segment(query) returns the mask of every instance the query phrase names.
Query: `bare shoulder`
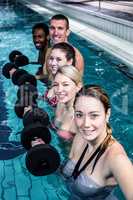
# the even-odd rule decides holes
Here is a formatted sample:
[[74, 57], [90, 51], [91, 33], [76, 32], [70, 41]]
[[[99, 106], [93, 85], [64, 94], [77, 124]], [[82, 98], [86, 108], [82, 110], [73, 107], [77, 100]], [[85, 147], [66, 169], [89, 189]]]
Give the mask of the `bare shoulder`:
[[125, 196], [127, 200], [132, 200], [133, 198], [133, 192], [132, 188], [133, 182], [133, 167], [132, 163], [128, 157], [126, 153], [126, 152], [121, 144], [116, 141], [112, 144], [107, 153], [107, 157], [106, 155], [107, 161], [107, 165], [111, 175], [114, 177], [116, 181], [119, 185]]
[[127, 155], [126, 150], [125, 152], [124, 147], [118, 142], [116, 141], [108, 148], [106, 156], [106, 160], [108, 163], [108, 165], [111, 171], [115, 173], [115, 172], [119, 172], [118, 171], [123, 169], [125, 170], [126, 168], [131, 169], [133, 170], [133, 166], [130, 160]]
[[119, 155], [122, 155], [127, 156], [126, 152], [125, 151], [123, 146], [116, 140], [112, 141], [114, 142], [109, 146], [107, 153], [107, 157], [109, 158], [110, 161], [110, 159], [115, 157]]
[[79, 59], [83, 59], [83, 57], [80, 51], [75, 47], [74, 46], [76, 57]]
[[75, 65], [78, 69], [79, 71], [83, 73], [84, 69], [84, 59], [81, 53], [78, 49], [74, 47], [75, 51], [76, 63], [76, 65]]

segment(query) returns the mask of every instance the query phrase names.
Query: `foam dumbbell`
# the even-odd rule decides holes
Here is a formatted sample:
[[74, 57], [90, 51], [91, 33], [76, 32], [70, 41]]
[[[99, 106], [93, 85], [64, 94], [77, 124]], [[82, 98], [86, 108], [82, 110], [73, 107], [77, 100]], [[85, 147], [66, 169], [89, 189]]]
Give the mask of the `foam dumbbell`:
[[24, 114], [23, 119], [23, 123], [24, 127], [28, 126], [29, 124], [33, 124], [37, 122], [41, 123], [44, 126], [48, 127], [50, 124], [49, 116], [48, 116], [47, 112], [45, 112], [42, 108], [34, 107], [33, 109], [29, 110]]
[[15, 105], [14, 109], [16, 114], [19, 118], [23, 118], [24, 112], [24, 110], [25, 108], [30, 106], [32, 108], [37, 107], [37, 103], [36, 101], [38, 96], [37, 89], [33, 86], [30, 84], [28, 83], [24, 85], [21, 85], [17, 93], [18, 98], [19, 97], [16, 102]]
[[9, 55], [9, 61], [12, 63], [14, 63], [17, 57], [21, 56], [23, 54], [21, 52], [17, 50], [13, 50]]
[[25, 162], [26, 160], [26, 166], [30, 173], [36, 176], [42, 176], [47, 175], [56, 171], [60, 164], [60, 158], [59, 154], [55, 148], [49, 144], [51, 140], [51, 135], [48, 128], [40, 123], [38, 122], [35, 123], [25, 127], [24, 128], [21, 134], [21, 142], [24, 147], [27, 151], [26, 157]]
[[11, 63], [7, 63], [3, 66], [2, 70], [2, 74], [8, 79], [12, 78], [11, 77], [11, 71], [13, 70], [14, 73], [17, 69], [18, 68], [14, 65], [16, 64]]
[[9, 55], [9, 60], [10, 62], [15, 64], [17, 67], [21, 67], [29, 64], [29, 60], [27, 56], [23, 55], [20, 51], [16, 50], [13, 50]]

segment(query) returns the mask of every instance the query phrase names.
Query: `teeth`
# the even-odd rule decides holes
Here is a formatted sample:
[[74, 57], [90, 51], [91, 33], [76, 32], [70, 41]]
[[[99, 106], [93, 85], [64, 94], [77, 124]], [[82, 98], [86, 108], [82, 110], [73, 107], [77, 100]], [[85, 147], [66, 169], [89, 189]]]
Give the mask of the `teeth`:
[[37, 48], [39, 46], [41, 45], [38, 43], [36, 43]]

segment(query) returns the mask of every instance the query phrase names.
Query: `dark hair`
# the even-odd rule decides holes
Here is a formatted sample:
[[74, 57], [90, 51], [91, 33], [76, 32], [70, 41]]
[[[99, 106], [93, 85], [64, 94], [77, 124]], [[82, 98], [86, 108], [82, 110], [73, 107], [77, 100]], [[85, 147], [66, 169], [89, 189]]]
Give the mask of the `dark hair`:
[[51, 23], [51, 20], [65, 20], [66, 22], [66, 29], [69, 29], [69, 21], [67, 17], [61, 14], [57, 14], [53, 16], [52, 17], [50, 20]]
[[[74, 105], [75, 106], [77, 99], [82, 96], [92, 97], [97, 99], [103, 104], [106, 115], [108, 111], [109, 108], [110, 110], [110, 104], [108, 95], [106, 93], [100, 86], [96, 85], [86, 85], [82, 87], [81, 90], [77, 93], [75, 98]], [[112, 130], [108, 122], [107, 125], [106, 129], [107, 131], [107, 135], [102, 143], [100, 147], [100, 151], [98, 153], [94, 162], [94, 164], [92, 168], [92, 172], [90, 173], [92, 173], [94, 169], [97, 162], [102, 155], [104, 153], [108, 146], [113, 140], [111, 136], [112, 136]]]
[[55, 44], [52, 48], [52, 50], [55, 49], [59, 49], [63, 51], [66, 55], [66, 58], [68, 62], [71, 58], [72, 60], [72, 65], [75, 66], [75, 50], [70, 44], [63, 42]]
[[49, 28], [47, 24], [43, 23], [39, 23], [35, 24], [32, 28], [32, 34], [34, 34], [35, 30], [38, 29], [42, 29], [45, 33], [46, 36], [50, 35], [49, 34]]

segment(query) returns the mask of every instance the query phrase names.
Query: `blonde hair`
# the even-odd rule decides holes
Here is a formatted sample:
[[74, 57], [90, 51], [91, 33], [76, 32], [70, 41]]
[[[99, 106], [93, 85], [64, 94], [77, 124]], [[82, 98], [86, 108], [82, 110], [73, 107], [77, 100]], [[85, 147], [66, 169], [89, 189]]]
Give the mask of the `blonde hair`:
[[82, 75], [77, 68], [72, 65], [65, 65], [61, 67], [59, 67], [59, 70], [58, 68], [57, 72], [55, 76], [59, 73], [64, 75], [65, 76], [69, 78], [77, 85], [81, 82], [82, 84]]

